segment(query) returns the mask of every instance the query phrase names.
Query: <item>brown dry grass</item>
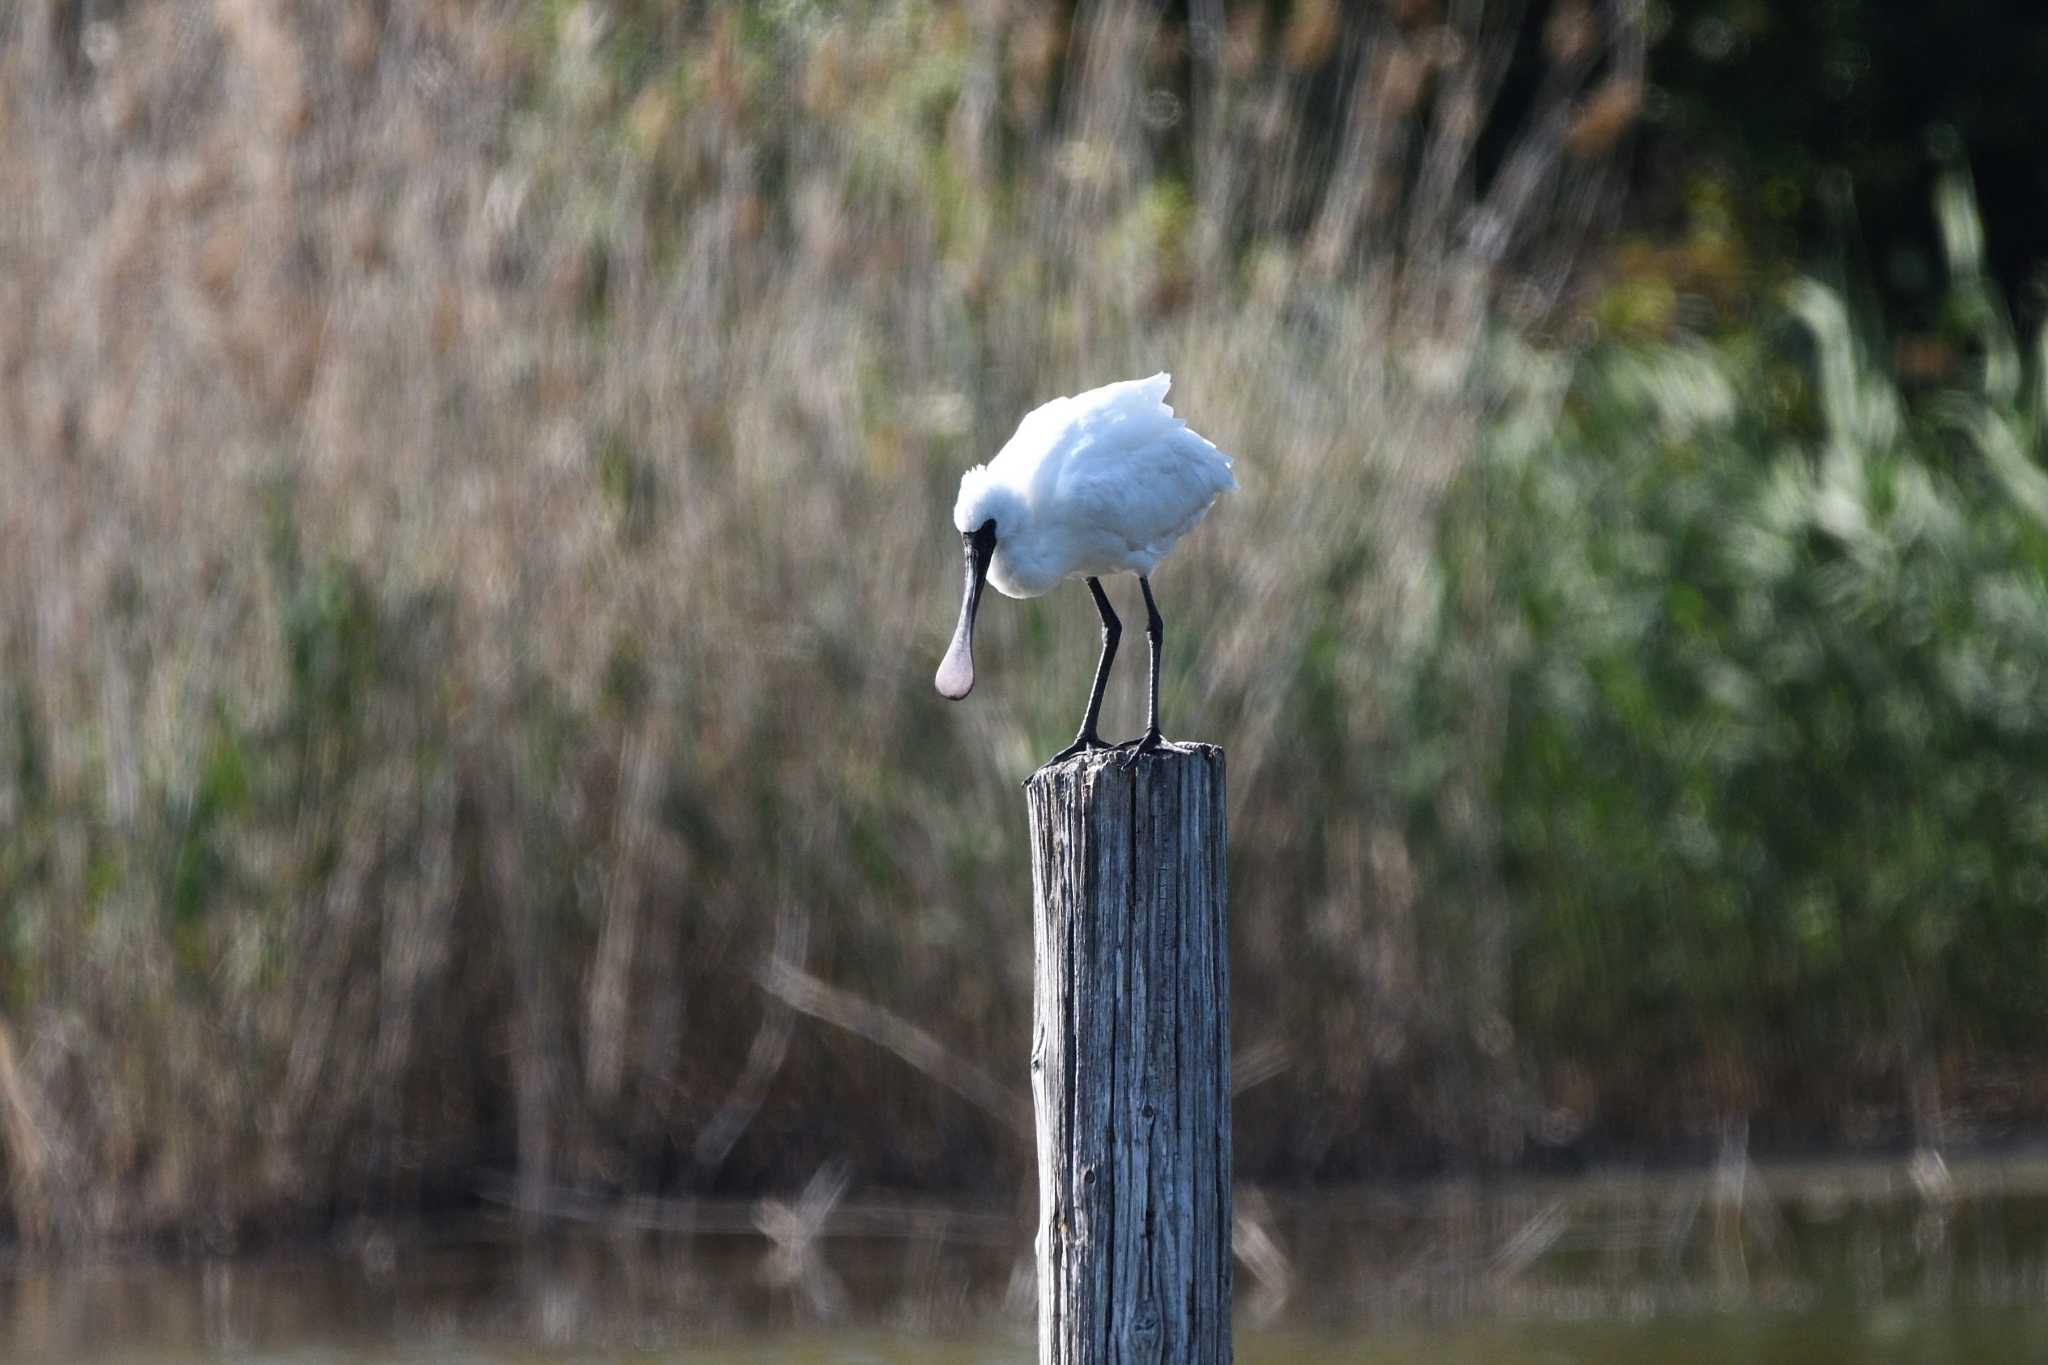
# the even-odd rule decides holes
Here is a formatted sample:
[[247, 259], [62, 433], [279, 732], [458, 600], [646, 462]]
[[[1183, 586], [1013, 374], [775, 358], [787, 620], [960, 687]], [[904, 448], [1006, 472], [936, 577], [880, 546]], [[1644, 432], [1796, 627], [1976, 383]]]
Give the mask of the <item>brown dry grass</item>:
[[[1634, 6], [1586, 12], [1488, 178], [1474, 171], [1516, 21], [1491, 6], [1301, 7], [1286, 25], [1211, 0], [1188, 26], [1150, 24], [1136, 5], [877, 4], [860, 19], [792, 19], [803, 7], [292, 0], [116, 5], [37, 0], [0, 22], [0, 1000], [21, 1047], [9, 1139], [19, 1227], [76, 1236], [168, 1226], [233, 1231], [255, 1212], [465, 1198], [475, 1168], [516, 1166], [529, 1186], [760, 1185], [846, 1154], [866, 1180], [956, 1186], [1020, 1168], [1008, 1135], [854, 1038], [780, 1027], [754, 976], [776, 927], [807, 970], [910, 1018], [997, 1075], [1023, 1054], [1029, 949], [1015, 781], [1071, 729], [1085, 682], [1093, 619], [1066, 596], [990, 611], [983, 690], [953, 710], [927, 684], [950, 615], [952, 483], [1043, 396], [1167, 365], [1180, 409], [1239, 459], [1243, 486], [1162, 575], [1168, 721], [1232, 752], [1241, 1035], [1281, 1041], [1296, 1100], [1248, 1120], [1239, 1149], [1269, 1172], [1356, 1166], [1392, 1095], [1433, 1094], [1395, 1125], [1406, 1143], [1482, 1146], [1459, 1102], [1486, 1088], [1487, 987], [1464, 985], [1478, 911], [1420, 925], [1414, 872], [1374, 761], [1381, 651], [1428, 603], [1428, 524], [1475, 431], [1468, 362], [1495, 310], [1543, 311], [1608, 198], [1601, 166], [1642, 58]], [[759, 1108], [730, 1154], [694, 1143], [739, 1089]], [[1126, 727], [1137, 703], [1125, 677], [1108, 715]]]

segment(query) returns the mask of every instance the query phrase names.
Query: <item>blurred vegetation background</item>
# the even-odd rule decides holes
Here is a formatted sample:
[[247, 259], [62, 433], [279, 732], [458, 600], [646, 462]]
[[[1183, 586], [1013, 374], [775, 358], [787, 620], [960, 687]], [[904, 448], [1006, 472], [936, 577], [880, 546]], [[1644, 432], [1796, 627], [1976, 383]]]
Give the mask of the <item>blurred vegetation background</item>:
[[[1064, 593], [987, 612], [983, 687], [952, 708], [928, 684], [955, 606], [954, 486], [1044, 397], [1167, 366], [1178, 410], [1238, 458], [1241, 483], [1164, 574], [1166, 713], [1230, 752], [1240, 1174], [1281, 1184], [1703, 1151], [1735, 1124], [1781, 1145], [1945, 1144], [2035, 1131], [2048, 1111], [2048, 429], [2032, 86], [2048, 25], [2025, 7], [1453, 0], [1131, 3], [492, 0], [31, 0], [0, 15], [0, 1134], [10, 1226], [36, 1245], [168, 1232], [218, 1245], [370, 1210], [446, 1209], [506, 1180], [514, 1198], [787, 1189], [835, 1161], [865, 1184], [1002, 1200], [1028, 1189], [1029, 879], [1017, 781], [1071, 733], [1094, 649], [1094, 617]], [[1134, 729], [1137, 669], [1113, 687], [1108, 728]]]

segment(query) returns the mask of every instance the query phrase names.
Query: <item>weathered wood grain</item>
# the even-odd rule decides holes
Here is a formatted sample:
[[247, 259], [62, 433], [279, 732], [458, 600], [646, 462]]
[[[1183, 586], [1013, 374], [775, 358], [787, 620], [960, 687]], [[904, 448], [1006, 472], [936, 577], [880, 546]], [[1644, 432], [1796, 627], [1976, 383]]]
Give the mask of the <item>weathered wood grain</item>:
[[1039, 1359], [1045, 1365], [1109, 1362], [1228, 1362], [1231, 1358], [1231, 1172], [1224, 757], [1213, 745], [1184, 745], [1179, 751], [1142, 756], [1126, 770], [1122, 754], [1090, 752], [1036, 774], [1027, 785], [1034, 867], [1035, 998], [1032, 1067], [1040, 1188], [1038, 1241]]

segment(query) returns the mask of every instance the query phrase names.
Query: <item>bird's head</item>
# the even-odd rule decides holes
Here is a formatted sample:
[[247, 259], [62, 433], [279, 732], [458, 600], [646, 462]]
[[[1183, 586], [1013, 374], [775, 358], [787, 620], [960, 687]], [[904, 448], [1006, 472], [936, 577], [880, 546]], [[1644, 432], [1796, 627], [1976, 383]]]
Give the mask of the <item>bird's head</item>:
[[1007, 527], [1014, 527], [1020, 508], [1016, 493], [985, 465], [978, 464], [963, 472], [953, 512], [955, 529], [963, 535], [970, 534], [992, 519]]
[[1014, 528], [1020, 519], [1021, 504], [1014, 491], [992, 476], [987, 467], [978, 464], [964, 473], [954, 511], [954, 523], [962, 538], [965, 572], [961, 610], [952, 642], [935, 676], [935, 685], [940, 694], [956, 701], [965, 697], [973, 687], [972, 635], [978, 604], [1001, 531], [1006, 527]]

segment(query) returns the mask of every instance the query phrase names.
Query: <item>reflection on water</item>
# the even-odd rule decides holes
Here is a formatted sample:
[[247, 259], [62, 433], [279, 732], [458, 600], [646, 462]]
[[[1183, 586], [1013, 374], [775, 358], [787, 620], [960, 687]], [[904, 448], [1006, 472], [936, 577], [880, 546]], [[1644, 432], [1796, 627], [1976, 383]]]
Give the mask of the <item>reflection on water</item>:
[[[1238, 1242], [1239, 1359], [1248, 1362], [1524, 1363], [1906, 1361], [1935, 1365], [2048, 1359], [2048, 1162], [1977, 1162], [1955, 1170], [1927, 1157], [1911, 1162], [1755, 1169], [1739, 1159], [1699, 1173], [1482, 1184], [1454, 1182], [1288, 1199], [1244, 1190]], [[361, 1226], [317, 1250], [171, 1262], [138, 1258], [51, 1267], [17, 1263], [0, 1276], [0, 1357], [11, 1359], [597, 1360], [1006, 1362], [1032, 1360], [1029, 1230], [1020, 1219], [849, 1201], [818, 1221], [766, 1200], [756, 1206], [561, 1206], [534, 1231], [508, 1216], [430, 1227]]]

